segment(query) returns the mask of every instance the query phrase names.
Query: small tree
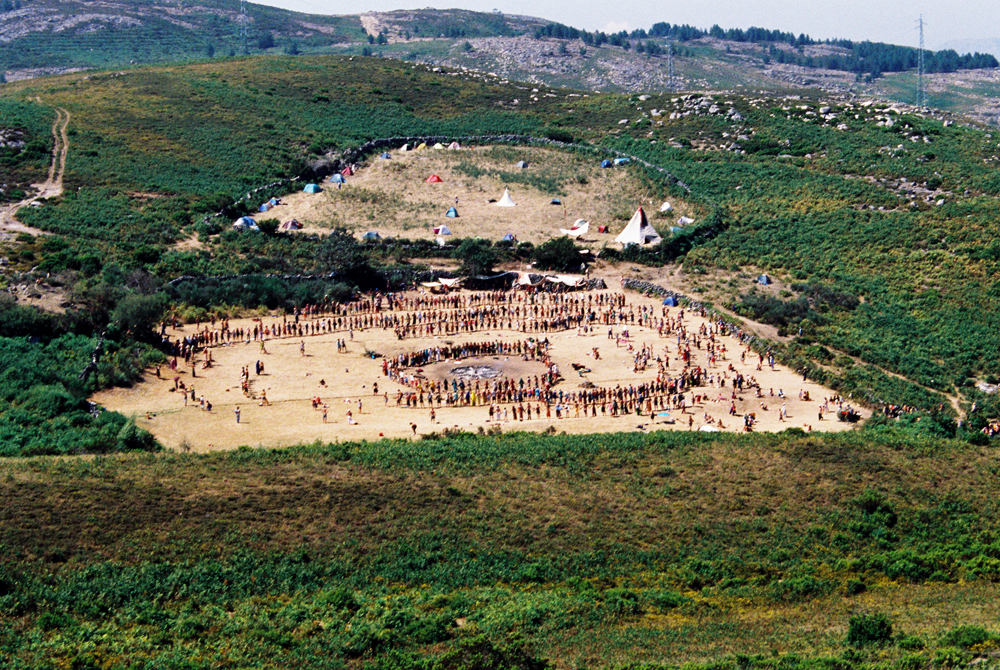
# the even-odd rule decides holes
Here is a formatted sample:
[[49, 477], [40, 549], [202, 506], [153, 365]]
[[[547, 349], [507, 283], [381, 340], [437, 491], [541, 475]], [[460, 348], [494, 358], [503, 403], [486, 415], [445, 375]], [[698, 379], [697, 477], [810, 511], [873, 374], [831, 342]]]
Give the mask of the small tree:
[[577, 269], [581, 263], [581, 256], [576, 246], [569, 237], [558, 237], [550, 240], [537, 247], [534, 252], [534, 262], [539, 269], [565, 271]]
[[487, 274], [492, 271], [493, 267], [497, 260], [497, 255], [490, 242], [480, 238], [464, 239], [455, 252], [455, 258], [462, 262], [462, 272], [467, 275], [472, 276]]

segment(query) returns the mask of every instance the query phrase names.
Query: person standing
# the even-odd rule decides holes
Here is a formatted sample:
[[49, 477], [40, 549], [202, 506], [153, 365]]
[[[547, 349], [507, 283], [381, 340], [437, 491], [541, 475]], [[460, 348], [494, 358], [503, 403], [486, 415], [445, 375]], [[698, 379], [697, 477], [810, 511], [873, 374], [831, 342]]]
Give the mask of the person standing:
[[235, 406], [234, 412], [237, 425], [238, 424], [240, 423], [241, 414], [241, 410], [239, 406]]

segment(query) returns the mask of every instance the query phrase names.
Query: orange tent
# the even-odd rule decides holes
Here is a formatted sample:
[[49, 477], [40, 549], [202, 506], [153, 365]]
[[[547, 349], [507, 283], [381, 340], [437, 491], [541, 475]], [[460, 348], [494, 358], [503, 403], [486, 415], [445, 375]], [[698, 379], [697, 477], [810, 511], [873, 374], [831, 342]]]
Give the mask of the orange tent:
[[440, 183], [444, 181], [437, 175], [435, 174], [432, 174], [424, 181], [427, 183]]

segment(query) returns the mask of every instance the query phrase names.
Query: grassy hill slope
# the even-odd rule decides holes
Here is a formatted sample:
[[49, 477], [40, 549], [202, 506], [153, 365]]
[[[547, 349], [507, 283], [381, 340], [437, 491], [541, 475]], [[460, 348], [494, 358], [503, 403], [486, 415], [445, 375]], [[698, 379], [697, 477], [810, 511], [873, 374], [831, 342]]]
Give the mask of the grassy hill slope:
[[[421, 667], [435, 659], [446, 667], [629, 667], [677, 667], [686, 663], [716, 667], [876, 667], [917, 667], [949, 658], [950, 667], [961, 667], [998, 646], [992, 581], [998, 578], [995, 509], [991, 452], [948, 441], [912, 441], [900, 449], [899, 434], [868, 432], [835, 437], [786, 435], [711, 438], [673, 433], [582, 437], [476, 436], [194, 456], [156, 455], [69, 461], [30, 460], [10, 465], [0, 488], [6, 501], [1, 518], [0, 654], [10, 667], [60, 662], [279, 667], [292, 663], [325, 667]], [[845, 642], [850, 617], [858, 611], [887, 613], [894, 623], [893, 636], [856, 650]], [[523, 655], [521, 662], [482, 666], [452, 658], [476, 644], [486, 656]]]

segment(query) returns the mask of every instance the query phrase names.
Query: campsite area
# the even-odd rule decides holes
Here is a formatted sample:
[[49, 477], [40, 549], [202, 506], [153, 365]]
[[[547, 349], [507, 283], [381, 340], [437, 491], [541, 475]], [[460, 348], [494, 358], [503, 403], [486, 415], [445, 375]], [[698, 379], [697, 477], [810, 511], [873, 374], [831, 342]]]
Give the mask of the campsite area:
[[[560, 235], [560, 228], [569, 229], [578, 218], [590, 222], [590, 232], [579, 241], [597, 248], [614, 240], [640, 204], [646, 208], [652, 223], [665, 234], [682, 216], [697, 217], [694, 208], [681, 201], [671, 200], [673, 210], [660, 214], [661, 201], [653, 199], [627, 164], [604, 169], [597, 158], [544, 148], [494, 146], [397, 151], [388, 151], [389, 159], [375, 153], [340, 185], [328, 179], [320, 183], [320, 193], [297, 192], [283, 197], [278, 207], [254, 215], [255, 219], [279, 218], [282, 222], [295, 219], [303, 225], [302, 233], [322, 233], [336, 226], [345, 226], [359, 237], [372, 231], [384, 238], [435, 239], [435, 227], [446, 225], [455, 238], [480, 236], [495, 241], [512, 232], [520, 242], [541, 243]], [[497, 206], [507, 188], [515, 207]], [[447, 217], [450, 207], [456, 209], [457, 217]], [[608, 233], [598, 233], [598, 226], [608, 226]], [[441, 182], [426, 182], [435, 174]]]
[[[610, 327], [617, 339], [608, 339], [609, 327], [599, 325], [586, 332], [574, 328], [541, 334], [495, 329], [445, 336], [397, 338], [393, 329], [371, 328], [267, 340], [264, 354], [259, 341], [241, 342], [211, 347], [212, 366], [206, 370], [200, 362], [193, 378], [182, 362], [175, 373], [163, 365], [159, 380], [152, 369], [133, 389], [111, 389], [95, 395], [94, 402], [132, 417], [168, 448], [203, 451], [249, 446], [276, 447], [321, 441], [416, 437], [450, 430], [557, 431], [571, 434], [674, 430], [744, 431], [743, 414], [755, 413], [754, 431], [774, 432], [793, 427], [805, 430], [840, 431], [853, 426], [836, 420], [833, 403], [828, 416], [818, 421], [819, 406], [836, 394], [781, 365], [760, 364], [757, 352], [747, 353], [735, 337], [721, 336], [718, 341], [726, 347], [726, 358], [709, 366], [705, 346], [692, 346], [689, 367], [700, 366], [710, 375], [728, 374], [727, 387], [707, 383], [686, 393], [687, 410], [667, 409], [654, 417], [605, 413], [583, 417], [570, 401], [557, 419], [555, 406], [538, 418], [514, 419], [511, 404], [500, 405], [492, 422], [487, 404], [470, 407], [434, 406], [435, 420], [430, 419], [430, 404], [409, 408], [397, 405], [397, 395], [413, 389], [383, 375], [383, 361], [408, 352], [474, 342], [549, 339], [551, 356], [563, 379], [552, 387], [566, 393], [584, 390], [587, 383], [603, 388], [626, 387], [652, 381], [658, 376], [655, 364], [635, 373], [634, 358], [644, 345], [652, 346], [653, 356], [669, 356], [666, 375], [678, 376], [683, 369], [676, 333], [661, 335], [652, 329], [630, 324]], [[473, 365], [489, 366], [516, 380], [545, 373], [542, 362], [519, 360], [517, 356], [490, 355], [438, 362], [418, 369], [426, 379], [455, 379], [454, 368]], [[641, 313], [643, 306], [656, 315], [678, 316], [683, 307], [663, 307], [662, 300], [627, 292], [625, 309]], [[765, 397], [759, 398], [750, 388], [736, 394], [736, 416], [730, 415], [733, 376], [738, 372], [757, 380]], [[686, 310], [683, 324], [690, 335], [710, 326], [712, 321]], [[230, 321], [230, 328], [250, 328], [284, 321], [276, 316], [259, 321]], [[195, 392], [195, 401], [174, 390], [174, 375]], [[174, 339], [194, 334], [200, 327], [191, 325], [168, 331]], [[249, 395], [243, 395], [239, 379], [242, 367], [250, 367]], [[608, 277], [610, 290], [593, 293], [617, 293], [617, 279]], [[211, 404], [211, 412], [202, 408], [197, 400], [203, 397]], [[263, 375], [253, 374], [258, 360], [264, 365]], [[786, 405], [787, 419], [778, 417], [781, 406]], [[346, 351], [338, 350], [338, 341], [346, 342]], [[617, 341], [628, 330], [629, 341]], [[327, 421], [323, 423], [323, 405], [327, 406]], [[808, 392], [808, 401], [800, 398], [800, 391]], [[261, 391], [269, 404], [261, 405]], [[574, 371], [574, 363], [587, 371]], [[240, 408], [239, 425], [234, 414]], [[348, 411], [356, 423], [349, 423]]]

